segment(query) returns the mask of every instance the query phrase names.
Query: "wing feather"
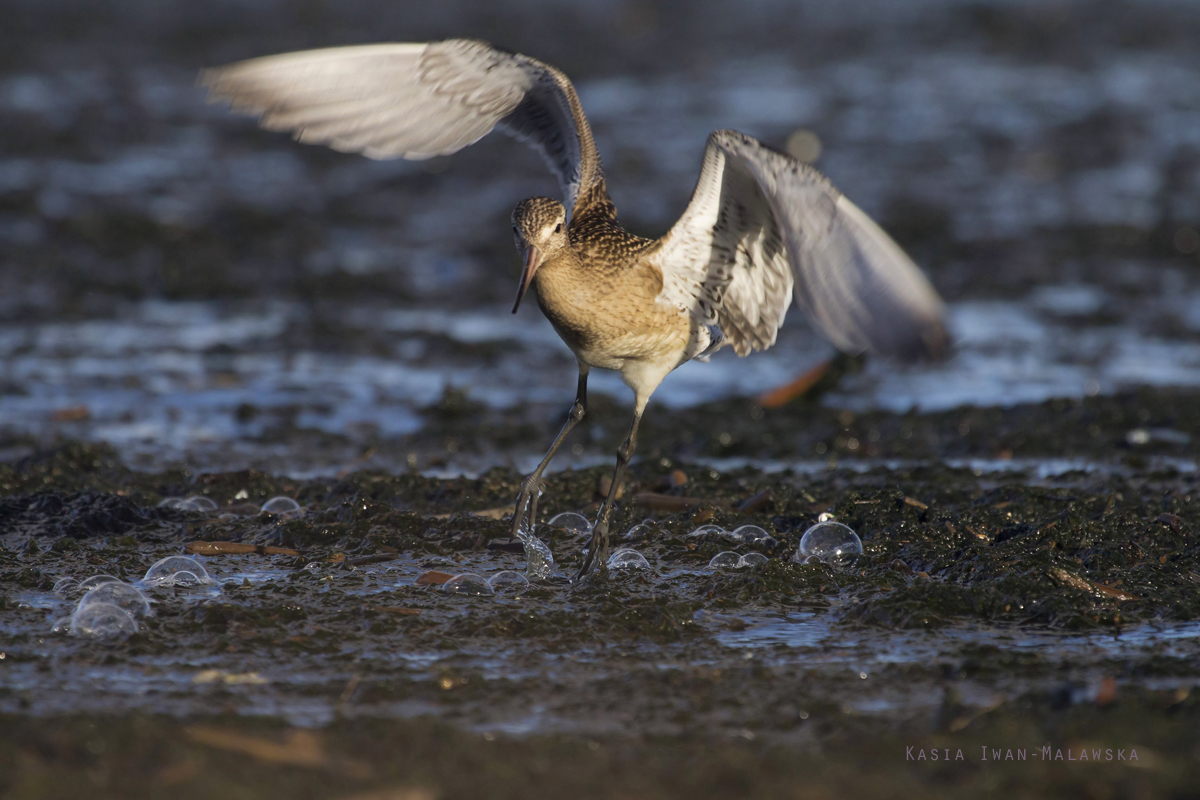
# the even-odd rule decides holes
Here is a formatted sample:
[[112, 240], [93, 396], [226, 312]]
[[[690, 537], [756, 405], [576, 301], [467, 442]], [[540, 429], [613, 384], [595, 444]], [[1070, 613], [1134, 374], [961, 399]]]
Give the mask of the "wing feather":
[[740, 356], [772, 346], [793, 297], [824, 336], [839, 349], [854, 353], [866, 351], [907, 359], [936, 355], [946, 344], [942, 301], [922, 273], [892, 239], [816, 170], [735, 131], [717, 131], [710, 136], [698, 182], [687, 210], [650, 257], [664, 275], [663, 300], [677, 304], [703, 324], [717, 324]]
[[297, 140], [380, 159], [402, 158], [419, 160], [457, 152], [497, 128], [529, 144], [542, 155], [559, 182], [565, 205], [575, 216], [578, 204], [604, 196], [602, 169], [591, 131], [573, 86], [559, 70], [526, 56], [505, 52], [475, 40], [449, 40], [440, 42], [373, 45], [314, 50], [264, 57], [202, 72], [201, 83], [210, 89], [210, 100], [227, 100], [235, 112], [258, 115], [264, 129], [292, 132]]

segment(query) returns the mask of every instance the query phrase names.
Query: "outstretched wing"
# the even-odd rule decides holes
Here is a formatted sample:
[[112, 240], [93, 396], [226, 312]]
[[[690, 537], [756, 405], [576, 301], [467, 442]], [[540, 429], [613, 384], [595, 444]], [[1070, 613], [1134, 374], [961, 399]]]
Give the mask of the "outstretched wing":
[[892, 239], [816, 170], [741, 133], [719, 130], [709, 137], [700, 176], [687, 210], [649, 257], [663, 273], [662, 299], [679, 305], [703, 324], [716, 324], [740, 356], [772, 346], [793, 296], [822, 334], [841, 350], [854, 353], [866, 351], [907, 359], [937, 354], [946, 344], [942, 301], [921, 272]]
[[462, 39], [430, 43], [368, 45], [305, 51], [254, 59], [202, 72], [200, 82], [210, 89], [210, 100], [229, 100], [234, 111], [259, 115], [263, 128], [292, 132], [297, 140], [362, 154], [374, 159], [402, 158], [419, 160], [457, 152], [497, 128], [531, 145], [541, 154], [559, 181], [566, 208], [572, 212], [581, 198], [589, 200], [604, 177], [592, 135], [572, 84], [560, 71], [529, 57], [498, 50], [483, 42]]

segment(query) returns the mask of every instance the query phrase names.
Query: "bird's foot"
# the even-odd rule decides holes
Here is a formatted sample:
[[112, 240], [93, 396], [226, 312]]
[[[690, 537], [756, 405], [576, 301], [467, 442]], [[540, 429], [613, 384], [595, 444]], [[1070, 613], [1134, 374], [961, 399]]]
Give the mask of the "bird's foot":
[[607, 562], [609, 544], [608, 521], [603, 519], [598, 520], [592, 531], [592, 535], [588, 543], [586, 555], [579, 569], [573, 579], [577, 581], [584, 577], [596, 567]]
[[520, 493], [513, 512], [511, 537], [517, 538], [525, 534], [532, 534], [536, 523], [537, 500], [541, 489], [541, 476], [531, 475], [522, 482]]

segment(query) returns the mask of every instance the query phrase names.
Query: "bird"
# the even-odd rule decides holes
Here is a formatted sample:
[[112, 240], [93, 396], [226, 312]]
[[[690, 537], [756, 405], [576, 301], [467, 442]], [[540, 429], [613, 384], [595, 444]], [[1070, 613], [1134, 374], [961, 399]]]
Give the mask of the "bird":
[[593, 135], [574, 86], [561, 70], [533, 58], [469, 38], [433, 42], [354, 45], [265, 56], [201, 72], [210, 102], [228, 102], [233, 112], [255, 115], [263, 129], [291, 133], [296, 140], [377, 159], [424, 159], [456, 153], [496, 129], [526, 143], [541, 155], [560, 186], [561, 199], [537, 196], [519, 201], [511, 214], [512, 232], [522, 266], [512, 313], [531, 289], [542, 312], [575, 356], [578, 366], [576, 397], [562, 428], [536, 469], [522, 481], [512, 517], [513, 536], [527, 535], [535, 527], [544, 471], [573, 428], [586, 417], [589, 370], [615, 370], [634, 394], [633, 418], [575, 578], [580, 580], [607, 559], [614, 502], [624, 473], [635, 453], [640, 421], [653, 392], [673, 369], [730, 346], [739, 357], [771, 347], [793, 301], [822, 336], [844, 353], [866, 352], [908, 360], [937, 356], [948, 344], [942, 300], [927, 278], [895, 241], [814, 168], [741, 132], [717, 129], [707, 137], [694, 190], [682, 216], [657, 240], [626, 232], [618, 220]]

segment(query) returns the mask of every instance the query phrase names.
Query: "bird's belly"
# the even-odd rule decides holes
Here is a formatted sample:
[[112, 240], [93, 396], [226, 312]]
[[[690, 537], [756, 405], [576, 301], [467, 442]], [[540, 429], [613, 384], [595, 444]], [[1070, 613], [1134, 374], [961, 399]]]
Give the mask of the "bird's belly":
[[661, 362], [679, 359], [688, 348], [692, 335], [691, 327], [686, 316], [673, 310], [657, 306], [630, 308], [630, 304], [598, 302], [585, 309], [570, 305], [540, 302], [543, 312], [559, 335], [581, 362], [595, 368], [621, 370], [629, 361], [646, 361]]

